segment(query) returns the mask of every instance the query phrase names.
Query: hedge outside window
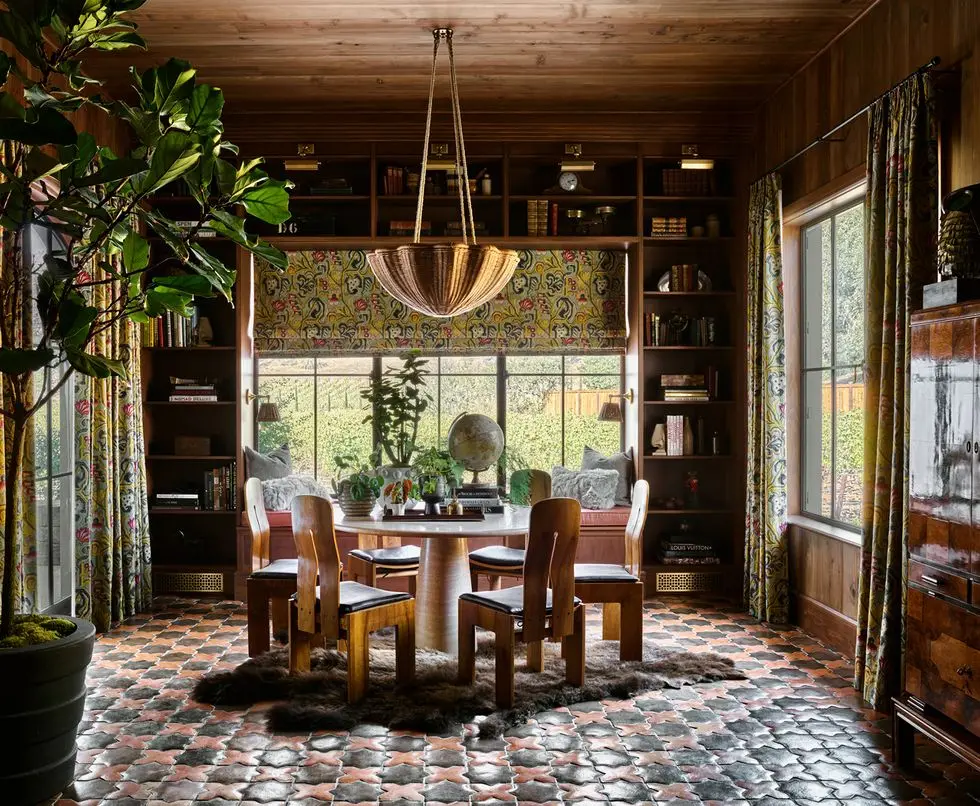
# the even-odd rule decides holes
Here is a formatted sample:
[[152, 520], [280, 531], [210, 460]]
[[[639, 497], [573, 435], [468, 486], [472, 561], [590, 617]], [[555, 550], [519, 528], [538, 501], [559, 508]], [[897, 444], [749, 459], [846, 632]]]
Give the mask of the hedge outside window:
[[[622, 448], [621, 424], [598, 422], [598, 412], [604, 402], [622, 390], [623, 359], [621, 355], [571, 355], [567, 356], [445, 356], [429, 358], [427, 386], [434, 402], [423, 418], [419, 432], [419, 445], [444, 445], [451, 422], [462, 412], [487, 414], [503, 427], [509, 448], [531, 467], [549, 471], [558, 464], [579, 468], [585, 444], [609, 454]], [[257, 360], [258, 392], [279, 405], [281, 422], [257, 424], [259, 449], [265, 452], [288, 442], [294, 471], [328, 479], [333, 475], [333, 456], [349, 452], [366, 459], [373, 447], [371, 422], [363, 422], [371, 413], [359, 393], [369, 385], [372, 374], [401, 363], [397, 357], [310, 357], [264, 357]]]
[[809, 515], [852, 529], [860, 529], [861, 521], [863, 471], [865, 299], [864, 202], [838, 210], [804, 228], [801, 239], [803, 303], [802, 382], [804, 413], [802, 420], [802, 510]]

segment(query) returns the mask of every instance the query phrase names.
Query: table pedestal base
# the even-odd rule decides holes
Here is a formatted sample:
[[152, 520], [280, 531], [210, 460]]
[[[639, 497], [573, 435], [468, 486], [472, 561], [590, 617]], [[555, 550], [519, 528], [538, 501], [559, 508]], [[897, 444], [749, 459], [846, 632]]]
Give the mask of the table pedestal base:
[[416, 644], [418, 648], [436, 649], [453, 655], [458, 655], [458, 600], [460, 595], [471, 590], [467, 537], [445, 537], [441, 536], [422, 540], [421, 557], [416, 594]]

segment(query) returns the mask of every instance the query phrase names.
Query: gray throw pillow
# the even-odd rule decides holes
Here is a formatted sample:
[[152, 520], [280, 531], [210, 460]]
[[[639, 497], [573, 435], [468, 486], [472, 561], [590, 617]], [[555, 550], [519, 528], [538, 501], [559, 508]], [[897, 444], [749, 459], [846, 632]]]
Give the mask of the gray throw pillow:
[[255, 477], [262, 481], [286, 477], [291, 474], [291, 462], [288, 444], [284, 444], [277, 449], [267, 454], [260, 453], [247, 446], [244, 449], [246, 464], [246, 478]]
[[274, 479], [265, 480], [261, 483], [265, 507], [269, 511], [289, 511], [294, 497], [303, 494], [314, 495], [325, 498], [330, 498], [328, 487], [311, 476], [307, 475], [297, 474]]
[[619, 476], [616, 470], [599, 469], [574, 471], [557, 465], [552, 472], [552, 496], [557, 497], [576, 498], [585, 509], [611, 509], [615, 504], [615, 494]]
[[630, 506], [634, 467], [633, 451], [632, 447], [625, 452], [616, 453], [607, 457], [588, 446], [585, 446], [582, 459], [582, 470], [601, 469], [609, 469], [617, 471], [619, 478], [615, 495], [615, 502], [617, 506]]

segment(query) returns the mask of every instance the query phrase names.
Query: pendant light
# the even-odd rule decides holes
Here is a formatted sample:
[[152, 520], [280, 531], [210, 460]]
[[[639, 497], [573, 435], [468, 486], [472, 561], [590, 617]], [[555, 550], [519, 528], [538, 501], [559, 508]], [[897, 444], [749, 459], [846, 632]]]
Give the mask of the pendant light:
[[[412, 309], [429, 316], [445, 318], [465, 313], [493, 299], [509, 282], [519, 261], [518, 251], [477, 244], [461, 118], [451, 27], [433, 29], [434, 45], [428, 104], [413, 242], [399, 247], [373, 250], [366, 258], [381, 286], [392, 296]], [[463, 243], [423, 244], [420, 237], [424, 200], [438, 51], [442, 40], [447, 42], [450, 71], [450, 84], [455, 144], [455, 161], [462, 227]]]

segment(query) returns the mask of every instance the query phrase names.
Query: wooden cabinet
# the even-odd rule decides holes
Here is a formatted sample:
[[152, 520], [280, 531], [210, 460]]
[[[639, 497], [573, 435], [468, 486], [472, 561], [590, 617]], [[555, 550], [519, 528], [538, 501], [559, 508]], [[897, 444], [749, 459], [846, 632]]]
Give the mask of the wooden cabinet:
[[895, 702], [895, 751], [899, 764], [913, 764], [914, 732], [918, 729], [973, 765], [980, 759], [980, 501], [980, 356], [980, 302], [923, 311], [913, 316], [910, 400], [910, 508], [907, 631], [905, 666], [905, 694]]

